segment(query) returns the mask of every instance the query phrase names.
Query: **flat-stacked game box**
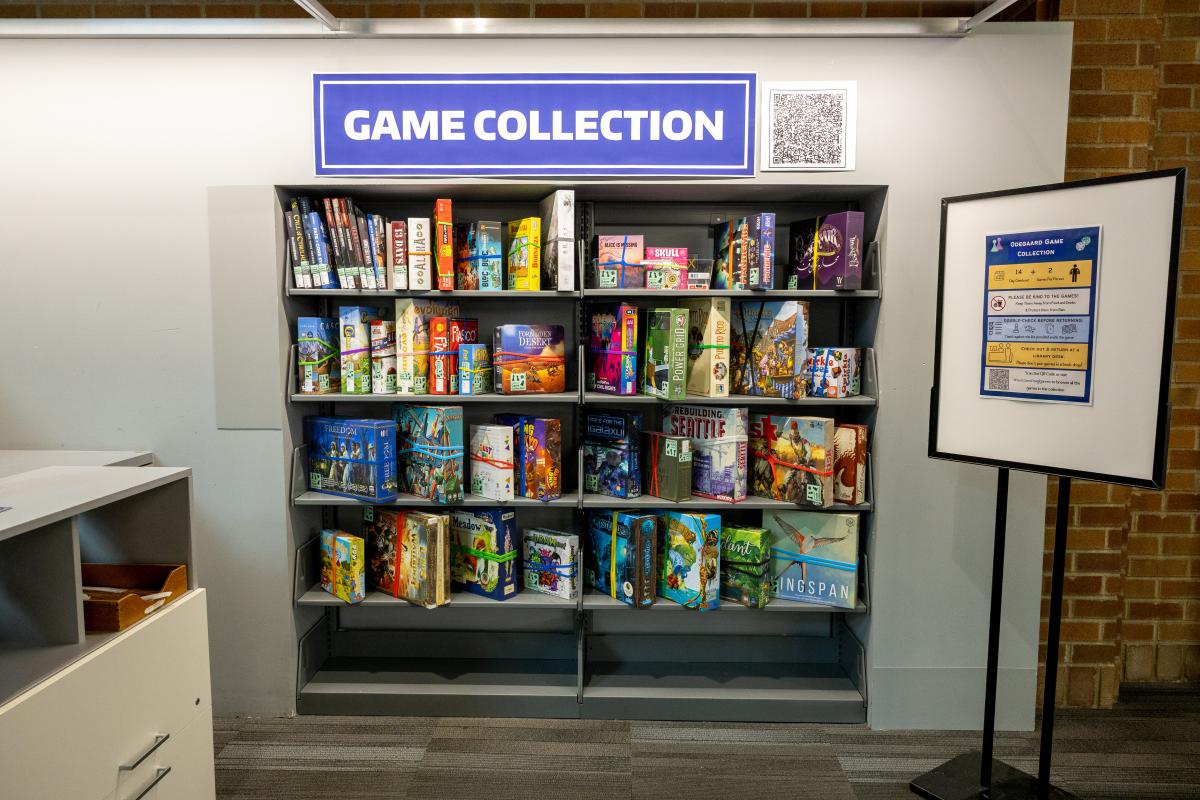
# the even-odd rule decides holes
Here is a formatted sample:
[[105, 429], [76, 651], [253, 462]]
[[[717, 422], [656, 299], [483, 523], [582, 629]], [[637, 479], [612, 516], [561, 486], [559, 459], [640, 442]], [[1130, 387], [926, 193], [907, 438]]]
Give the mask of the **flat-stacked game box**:
[[733, 393], [796, 399], [805, 397], [808, 355], [809, 307], [805, 301], [748, 301], [737, 303], [733, 307], [732, 345]]
[[459, 393], [463, 395], [472, 395], [487, 394], [492, 392], [492, 366], [487, 345], [479, 343], [473, 344], [463, 344], [459, 346], [458, 364], [459, 378]]
[[522, 535], [523, 553], [524, 585], [526, 590], [539, 592], [572, 601], [577, 597], [579, 588], [580, 558], [579, 539], [577, 535], [541, 528], [527, 528]]
[[700, 497], [734, 503], [745, 499], [747, 494], [748, 430], [748, 413], [746, 408], [730, 407], [724, 408], [690, 405], [673, 405], [667, 407], [663, 419], [663, 431], [669, 435], [690, 437], [692, 446], [692, 494]]
[[503, 424], [491, 425], [470, 425], [471, 436], [470, 445], [471, 493], [476, 496], [503, 501], [514, 500], [514, 427]]
[[589, 412], [585, 418], [584, 463], [583, 482], [585, 491], [620, 498], [633, 498], [641, 495], [641, 477], [639, 459], [639, 444], [642, 427], [642, 414], [638, 412]]
[[454, 290], [454, 258], [452, 201], [444, 198], [436, 200], [434, 215], [434, 258], [437, 276], [437, 289], [444, 291]]
[[841, 398], [856, 396], [861, 393], [861, 349], [855, 348], [816, 347], [810, 349], [807, 384], [809, 396], [818, 397]]
[[688, 437], [670, 435], [657, 432], [646, 432], [644, 494], [667, 500], [678, 502], [692, 499], [692, 462], [691, 441]]
[[659, 247], [647, 246], [644, 251], [645, 285], [646, 289], [675, 290], [688, 289], [689, 271], [688, 247]]
[[588, 288], [610, 289], [615, 288], [641, 288], [645, 287], [644, 238], [640, 235], [617, 234], [596, 236], [596, 257], [588, 268]]
[[498, 291], [503, 289], [503, 257], [501, 223], [494, 221], [479, 221], [468, 223], [461, 223], [455, 227], [455, 240], [457, 249], [456, 268], [456, 285], [459, 290]]
[[658, 521], [654, 515], [637, 512], [596, 511], [589, 514], [588, 529], [589, 544], [585, 554], [585, 581], [598, 591], [635, 608], [645, 608], [654, 604], [657, 574]]
[[459, 394], [459, 372], [458, 357], [459, 347], [463, 344], [476, 344], [478, 336], [478, 321], [474, 319], [435, 317], [430, 320], [430, 363], [429, 382], [431, 394]]
[[721, 531], [720, 598], [753, 608], [762, 608], [768, 604], [771, 596], [771, 535], [765, 528], [724, 525]]
[[346, 394], [371, 394], [371, 347], [370, 330], [372, 321], [380, 318], [376, 309], [365, 307], [340, 307], [340, 342], [342, 390]]
[[368, 575], [372, 587], [415, 605], [431, 608], [450, 602], [450, 555], [449, 544], [450, 528], [448, 515], [368, 507], [363, 510], [363, 528], [368, 547]]
[[370, 328], [371, 350], [371, 376], [372, 394], [395, 394], [397, 377], [395, 324], [394, 320], [377, 319], [372, 321]]
[[462, 407], [458, 406], [431, 406], [397, 405], [394, 410], [397, 432], [399, 463], [399, 485], [401, 491], [442, 504], [460, 503], [463, 499], [463, 456], [464, 452]]
[[571, 291], [575, 290], [575, 190], [557, 190], [543, 199], [539, 207], [545, 240], [541, 256], [541, 289], [546, 290]]
[[688, 354], [688, 323], [689, 313], [686, 308], [656, 308], [648, 311], [647, 318], [642, 389], [643, 394], [669, 400], [681, 400], [686, 398]]
[[719, 608], [721, 525], [721, 516], [714, 514], [668, 511], [660, 516], [660, 551], [661, 569], [658, 586], [658, 595], [684, 606], [704, 611]]
[[591, 327], [588, 351], [587, 388], [594, 391], [619, 395], [637, 394], [637, 376], [638, 312], [636, 306], [622, 303], [609, 308], [594, 310], [591, 315]]
[[834, 448], [834, 421], [828, 418], [754, 415], [751, 422], [749, 441], [753, 464], [752, 494], [814, 507], [829, 507], [833, 502]]
[[508, 240], [506, 270], [506, 288], [510, 290], [525, 291], [539, 291], [541, 287], [541, 219], [536, 216], [508, 222], [507, 227]]
[[790, 227], [792, 257], [788, 285], [789, 289], [857, 290], [862, 288], [863, 226], [865, 217], [862, 212], [848, 211], [808, 220], [793, 222]]
[[493, 363], [495, 391], [505, 394], [560, 393], [566, 390], [565, 329], [560, 325], [522, 324], [497, 325], [494, 332]]
[[310, 490], [378, 502], [387, 502], [395, 499], [397, 492], [397, 426], [391, 421], [325, 417], [307, 417], [305, 424]]
[[728, 298], [710, 298], [684, 301], [681, 305], [688, 310], [688, 340], [687, 393], [707, 397], [728, 397], [730, 388], [730, 358], [731, 302]]
[[339, 348], [340, 344], [338, 319], [323, 317], [299, 317], [297, 321], [297, 339], [300, 392], [307, 394], [325, 394], [341, 392]]
[[858, 515], [822, 512], [782, 511], [763, 513], [763, 526], [772, 533], [772, 596], [776, 598], [853, 609], [857, 600], [857, 584], [859, 521]]
[[520, 553], [514, 511], [495, 509], [472, 510], [460, 509], [450, 512], [451, 540], [451, 575], [454, 583], [462, 585], [466, 591], [496, 600], [503, 600], [516, 596], [519, 590], [517, 559]]
[[854, 505], [858, 505], [866, 502], [867, 440], [868, 430], [866, 425], [856, 424], [836, 425], [834, 433], [834, 501]]
[[363, 539], [342, 531], [325, 529], [320, 532], [320, 555], [321, 559], [320, 584], [324, 591], [350, 604], [360, 603], [365, 597], [365, 551]]
[[404, 395], [425, 395], [430, 393], [429, 381], [430, 321], [436, 317], [454, 318], [461, 315], [459, 304], [438, 299], [416, 299], [402, 298], [395, 301], [397, 362], [397, 393]]

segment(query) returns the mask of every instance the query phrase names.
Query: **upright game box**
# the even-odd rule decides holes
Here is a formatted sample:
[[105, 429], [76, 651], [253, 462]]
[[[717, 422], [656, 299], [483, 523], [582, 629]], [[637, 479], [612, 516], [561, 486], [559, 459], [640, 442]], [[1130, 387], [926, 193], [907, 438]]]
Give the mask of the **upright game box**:
[[476, 496], [503, 501], [514, 500], [514, 466], [515, 462], [514, 439], [514, 427], [498, 423], [497, 425], [470, 425], [471, 493]]
[[562, 325], [518, 324], [497, 325], [494, 331], [493, 352], [494, 390], [502, 394], [561, 393], [566, 389], [565, 331]]
[[541, 256], [541, 288], [545, 290], [575, 291], [575, 194], [573, 189], [555, 191], [541, 201], [540, 208], [543, 235], [545, 240]]
[[407, 218], [407, 228], [408, 288], [412, 290], [433, 290], [433, 236], [431, 231], [429, 218]]
[[395, 324], [394, 320], [384, 319], [371, 320], [370, 332], [371, 342], [371, 386], [372, 394], [394, 394], [396, 390], [396, 377], [397, 373]]
[[429, 381], [431, 394], [459, 394], [459, 372], [458, 357], [459, 347], [463, 344], [476, 344], [478, 336], [478, 321], [474, 319], [435, 317], [430, 320], [430, 368]]
[[479, 221], [468, 223], [461, 223], [455, 227], [455, 239], [457, 250], [456, 279], [457, 289], [464, 290], [497, 291], [504, 289], [502, 270], [503, 255], [501, 232], [501, 223], [494, 221]]
[[791, 270], [788, 280], [788, 289], [859, 290], [862, 286], [862, 270], [864, 213], [855, 211], [848, 211], [803, 221], [793, 222], [790, 227], [792, 253]]
[[458, 352], [459, 393], [463, 395], [472, 395], [487, 394], [492, 392], [492, 367], [487, 344], [476, 343], [472, 344], [460, 344]]
[[297, 339], [300, 392], [307, 394], [323, 394], [336, 393], [341, 391], [339, 321], [333, 318], [319, 317], [299, 317], [297, 321]]
[[750, 449], [753, 460], [752, 494], [813, 507], [829, 507], [833, 502], [834, 421], [828, 418], [756, 415], [752, 417], [750, 432]]
[[844, 348], [819, 347], [810, 349], [807, 384], [809, 396], [818, 397], [842, 398], [860, 395], [861, 389], [861, 350], [857, 348]]
[[753, 608], [763, 608], [769, 603], [771, 592], [771, 534], [764, 528], [723, 525], [721, 533], [720, 597]]
[[614, 497], [631, 498], [641, 496], [641, 478], [639, 460], [639, 446], [642, 427], [642, 413], [635, 412], [589, 412], [585, 419], [585, 428], [583, 480], [585, 491]]
[[561, 425], [560, 419], [522, 417], [523, 439], [521, 450], [524, 470], [520, 483], [523, 496], [545, 502], [562, 496]]
[[378, 312], [373, 308], [363, 307], [341, 307], [339, 311], [341, 336], [341, 370], [344, 394], [371, 394], [371, 352], [370, 329], [372, 321], [379, 318]]
[[397, 404], [394, 410], [399, 448], [399, 482], [401, 491], [442, 504], [462, 503], [463, 495], [463, 419], [461, 406], [418, 406]]
[[525, 590], [543, 593], [573, 601], [578, 595], [581, 554], [578, 535], [541, 528], [527, 528], [522, 534], [524, 581]]
[[428, 608], [444, 605], [450, 601], [450, 528], [448, 515], [402, 510], [368, 507], [363, 510], [363, 528], [368, 547], [368, 573], [372, 587], [413, 604]]
[[397, 492], [397, 429], [394, 422], [383, 420], [315, 416], [305, 418], [305, 435], [309, 475], [309, 488], [315, 491], [377, 502], [387, 502], [395, 499]]
[[688, 247], [661, 247], [647, 246], [644, 251], [645, 281], [645, 289], [682, 290], [688, 288]]
[[437, 289], [444, 291], [454, 290], [454, 252], [452, 203], [450, 199], [440, 198], [435, 201], [434, 222], [434, 232], [435, 240], [434, 257], [437, 276]]
[[397, 393], [404, 395], [430, 395], [429, 376], [429, 363], [431, 346], [430, 321], [436, 317], [456, 318], [461, 314], [459, 304], [438, 299], [418, 299], [400, 298], [395, 301], [397, 356]]
[[738, 241], [737, 258], [734, 271], [735, 280], [734, 289], [772, 289], [774, 279], [775, 235], [775, 214], [767, 212], [755, 214], [736, 220], [734, 235]]
[[646, 432], [646, 451], [647, 455], [645, 481], [647, 495], [681, 503], [692, 498], [692, 463], [691, 440], [687, 437], [670, 435], [657, 432]]
[[748, 413], [745, 407], [718, 408], [692, 405], [671, 405], [666, 408], [663, 419], [663, 432], [673, 435], [690, 437], [692, 446], [692, 495], [728, 502], [738, 502], [745, 499], [747, 492], [748, 430]]
[[854, 505], [858, 505], [866, 502], [867, 440], [868, 430], [866, 425], [856, 424], [844, 424], [835, 426], [834, 435], [834, 501]]
[[726, 290], [735, 288], [735, 267], [740, 255], [740, 244], [735, 233], [736, 221], [724, 221], [713, 226], [714, 248], [714, 260], [711, 281], [711, 288], [717, 290]]
[[746, 301], [735, 304], [733, 309], [732, 342], [733, 393], [796, 399], [805, 397], [808, 355], [809, 306], [806, 301]]
[[660, 517], [660, 548], [661, 570], [658, 583], [658, 595], [684, 606], [704, 611], [718, 608], [720, 599], [721, 518], [719, 514], [666, 511]]
[[585, 554], [585, 579], [588, 584], [603, 593], [635, 608], [646, 608], [654, 604], [657, 573], [658, 521], [654, 515], [637, 512], [593, 511], [589, 516], [587, 534], [589, 542]]
[[763, 512], [763, 524], [772, 534], [772, 596], [776, 598], [853, 609], [857, 602], [859, 518], [857, 513], [839, 513], [792, 511]]
[[601, 307], [591, 312], [591, 329], [588, 350], [587, 389], [599, 392], [620, 395], [637, 394], [637, 350], [638, 338], [637, 319], [638, 311], [636, 306], [620, 303], [613, 307]]
[[516, 538], [515, 511], [498, 509], [460, 509], [450, 512], [451, 538], [451, 576], [454, 583], [461, 584], [466, 591], [496, 600], [503, 600], [516, 596], [519, 591], [517, 561], [520, 551]]
[[588, 288], [643, 288], [645, 284], [644, 247], [644, 238], [640, 235], [617, 234], [596, 236], [596, 257], [589, 266]]
[[541, 220], [536, 216], [508, 222], [507, 227], [508, 238], [505, 287], [510, 290], [525, 291], [539, 291], [541, 287]]
[[687, 393], [707, 397], [728, 397], [730, 387], [730, 354], [731, 302], [728, 297], [686, 300], [681, 305], [688, 310], [688, 340]]
[[391, 276], [391, 288], [395, 290], [408, 290], [408, 248], [407, 225], [405, 220], [394, 220], [386, 223], [387, 240], [388, 244], [387, 255], [387, 268]]
[[688, 323], [689, 311], [685, 308], [656, 308], [648, 311], [642, 389], [643, 394], [669, 400], [682, 400], [686, 398], [688, 353]]
[[365, 560], [363, 539], [342, 531], [325, 529], [320, 532], [321, 578], [321, 589], [350, 604], [360, 603], [365, 597]]

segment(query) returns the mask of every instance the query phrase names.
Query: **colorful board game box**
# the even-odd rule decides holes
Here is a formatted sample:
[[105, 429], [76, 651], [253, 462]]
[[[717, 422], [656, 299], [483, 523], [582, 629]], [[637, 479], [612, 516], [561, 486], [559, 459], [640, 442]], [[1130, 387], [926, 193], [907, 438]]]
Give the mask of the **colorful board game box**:
[[740, 252], [740, 245], [735, 234], [736, 221], [731, 220], [715, 224], [713, 229], [714, 241], [714, 261], [711, 276], [711, 288], [722, 290], [734, 289], [735, 284], [735, 263], [738, 259]]
[[545, 290], [571, 291], [575, 290], [575, 190], [566, 189], [555, 191], [541, 201], [540, 208], [543, 234], [545, 239], [541, 260], [541, 288]]
[[463, 395], [472, 395], [487, 394], [492, 392], [492, 367], [487, 345], [476, 343], [459, 345], [458, 367], [459, 381], [459, 393]]
[[461, 290], [498, 291], [503, 289], [503, 253], [500, 221], [480, 221], [468, 223], [460, 223], [454, 231], [457, 250], [456, 269], [456, 287]]
[[733, 376], [733, 393], [796, 399], [805, 397], [808, 360], [809, 307], [807, 301], [784, 301], [747, 301], [734, 304], [733, 311], [731, 357]]
[[431, 394], [459, 394], [459, 370], [458, 357], [459, 347], [463, 344], [476, 344], [478, 336], [478, 321], [474, 319], [435, 317], [430, 320], [430, 366], [429, 381]]
[[589, 268], [589, 288], [641, 288], [645, 286], [644, 247], [644, 238], [640, 235], [617, 234], [596, 236], [596, 256]]
[[676, 436], [655, 432], [646, 432], [646, 473], [645, 478], [646, 494], [663, 499], [678, 502], [691, 499], [692, 483], [692, 462], [691, 441], [688, 437]]
[[405, 220], [394, 220], [386, 223], [387, 241], [387, 268], [391, 275], [391, 288], [395, 290], [408, 290], [408, 249], [407, 226]]
[[396, 422], [399, 459], [399, 485], [401, 491], [442, 504], [460, 503], [463, 499], [463, 453], [464, 455], [462, 406], [430, 406], [396, 405], [394, 412]]
[[523, 496], [545, 502], [562, 496], [561, 421], [557, 419], [524, 417], [522, 421], [523, 437], [521, 452], [524, 470], [520, 483]]
[[772, 533], [772, 596], [776, 598], [853, 609], [857, 600], [859, 517], [854, 513], [839, 513], [792, 511], [763, 512], [763, 526]]
[[752, 494], [814, 507], [827, 507], [833, 504], [834, 445], [834, 421], [828, 418], [756, 415], [752, 417], [749, 436], [753, 467]]
[[861, 391], [861, 350], [857, 348], [844, 348], [819, 347], [810, 349], [807, 382], [808, 395], [815, 397], [843, 398], [859, 395]]
[[585, 429], [583, 479], [585, 491], [615, 497], [630, 498], [641, 496], [640, 454], [639, 449], [642, 425], [641, 412], [589, 412], [585, 419]]
[[338, 319], [323, 317], [299, 317], [297, 321], [298, 366], [300, 382], [299, 391], [306, 394], [325, 394], [341, 392], [340, 364], [340, 344], [339, 323]]
[[539, 592], [573, 601], [578, 596], [581, 554], [578, 535], [541, 528], [529, 528], [522, 533], [524, 584], [526, 590]]
[[494, 331], [493, 354], [494, 390], [502, 394], [561, 393], [566, 389], [565, 331], [562, 325], [518, 324], [497, 325]]
[[503, 501], [514, 500], [514, 468], [515, 462], [514, 439], [514, 427], [498, 423], [494, 425], [470, 425], [471, 439], [470, 443], [471, 493], [477, 496]]
[[854, 505], [858, 505], [866, 502], [867, 440], [868, 430], [866, 425], [856, 424], [844, 424], [835, 426], [834, 437], [834, 501]]
[[451, 558], [449, 549], [450, 535], [449, 515], [433, 514], [410, 510], [400, 510], [366, 507], [363, 513], [363, 530], [368, 543], [368, 569], [371, 585], [378, 590], [416, 605], [428, 608], [444, 605], [450, 601]]
[[438, 299], [416, 299], [402, 298], [395, 301], [397, 352], [397, 393], [404, 395], [423, 395], [430, 394], [429, 384], [430, 322], [435, 317], [455, 318], [461, 314], [459, 304]]
[[593, 311], [591, 315], [591, 330], [588, 349], [587, 389], [600, 392], [621, 395], [637, 394], [637, 354], [638, 334], [637, 321], [638, 311], [636, 306], [622, 303], [615, 306]]
[[508, 222], [507, 227], [508, 239], [505, 287], [510, 290], [525, 291], [539, 291], [541, 287], [541, 221], [539, 217], [529, 217]]
[[394, 320], [378, 319], [372, 320], [370, 329], [371, 347], [372, 394], [395, 394], [397, 377], [395, 324]]
[[444, 291], [454, 290], [454, 248], [452, 203], [450, 199], [440, 198], [435, 201], [434, 220], [434, 256], [437, 278], [437, 289]]
[[503, 600], [518, 595], [518, 558], [521, 552], [516, 539], [517, 534], [514, 511], [497, 509], [470, 510], [461, 509], [450, 512], [451, 538], [451, 576], [454, 583], [461, 584], [466, 591], [496, 600]]
[[767, 212], [755, 214], [741, 218], [735, 222], [733, 235], [738, 243], [734, 268], [734, 289], [772, 289], [774, 278], [775, 237], [775, 214]]
[[658, 583], [658, 595], [687, 607], [705, 611], [719, 608], [720, 598], [721, 516], [714, 514], [668, 511], [660, 516], [660, 552], [661, 570]]
[[397, 427], [392, 421], [313, 416], [305, 419], [309, 488], [316, 491], [370, 501], [387, 502], [395, 499], [397, 492]]
[[687, 393], [708, 397], [725, 397], [729, 395], [730, 383], [730, 357], [731, 301], [727, 298], [710, 298], [684, 301], [681, 305], [688, 310], [688, 342]]
[[663, 431], [672, 435], [690, 437], [692, 445], [692, 494], [705, 498], [734, 503], [745, 499], [747, 495], [748, 415], [746, 408], [731, 407], [723, 408], [689, 405], [671, 405], [664, 411]]
[[433, 238], [429, 218], [407, 218], [407, 233], [408, 237], [407, 248], [409, 290], [433, 290]]
[[688, 288], [688, 247], [660, 247], [646, 246], [644, 252], [643, 263], [646, 269], [645, 280], [645, 288], [652, 289], [680, 290]]
[[689, 311], [685, 308], [656, 308], [648, 311], [642, 386], [642, 393], [662, 399], [673, 400], [685, 400], [687, 387], [688, 341], [688, 323]]
[[788, 289], [859, 290], [862, 286], [862, 266], [864, 213], [855, 211], [848, 211], [803, 221], [793, 222], [790, 227], [792, 255]]
[[371, 352], [370, 329], [372, 321], [379, 318], [378, 312], [373, 308], [363, 307], [341, 307], [339, 311], [340, 327], [340, 344], [342, 387], [343, 394], [371, 394]]
[[326, 529], [320, 532], [321, 572], [321, 588], [328, 593], [350, 604], [360, 603], [365, 597], [365, 553], [364, 542], [362, 538], [337, 530]]
[[637, 512], [595, 511], [589, 515], [587, 531], [589, 543], [585, 553], [585, 579], [590, 586], [609, 596], [635, 608], [649, 607], [654, 604], [657, 575], [658, 521], [654, 515]]
[[721, 531], [720, 597], [753, 608], [763, 608], [769, 603], [771, 595], [771, 534], [765, 528], [724, 525]]

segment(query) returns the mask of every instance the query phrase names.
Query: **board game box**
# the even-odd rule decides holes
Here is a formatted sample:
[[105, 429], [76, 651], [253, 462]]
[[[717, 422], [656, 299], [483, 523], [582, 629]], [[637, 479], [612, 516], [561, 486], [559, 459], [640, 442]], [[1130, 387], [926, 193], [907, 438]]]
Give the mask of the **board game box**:
[[867, 425], [855, 424], [844, 424], [835, 426], [834, 435], [834, 501], [854, 505], [866, 502], [867, 443], [868, 431]]
[[587, 528], [589, 543], [585, 553], [585, 579], [589, 585], [609, 596], [635, 608], [649, 607], [654, 603], [658, 561], [656, 556], [658, 544], [657, 538], [658, 520], [654, 515], [637, 512], [595, 511], [590, 514]]
[[396, 405], [394, 411], [397, 428], [399, 483], [401, 491], [442, 504], [462, 503], [463, 498], [463, 457], [464, 451], [462, 406], [430, 406]]
[[642, 386], [642, 394], [669, 400], [682, 400], [686, 398], [688, 353], [688, 310], [684, 308], [656, 308], [648, 311]]
[[371, 394], [371, 351], [370, 328], [372, 322], [380, 317], [374, 308], [362, 307], [341, 307], [339, 311], [340, 327], [340, 344], [342, 387], [343, 394]]
[[718, 408], [693, 405], [671, 405], [666, 408], [663, 419], [663, 432], [673, 435], [690, 437], [692, 446], [692, 495], [733, 503], [746, 499], [747, 491], [748, 431], [748, 413], [745, 407]]
[[862, 288], [862, 268], [864, 213], [855, 211], [849, 211], [792, 223], [790, 228], [792, 260], [788, 283], [788, 289], [857, 290]]
[[683, 301], [681, 305], [688, 310], [688, 340], [687, 393], [708, 397], [728, 397], [730, 388], [730, 356], [731, 302], [729, 298], [708, 298]]
[[541, 201], [540, 208], [543, 234], [545, 238], [541, 261], [541, 288], [545, 290], [571, 291], [575, 290], [575, 190], [566, 189], [555, 191]]
[[508, 425], [499, 424], [495, 425], [470, 425], [471, 440], [470, 444], [471, 494], [478, 496], [503, 501], [514, 500], [514, 428]]
[[717, 514], [665, 511], [660, 518], [660, 550], [661, 570], [658, 583], [658, 595], [684, 606], [704, 611], [718, 608], [720, 600], [721, 517]]
[[320, 552], [321, 558], [320, 585], [323, 590], [349, 604], [359, 604], [365, 597], [365, 552], [363, 539], [342, 531], [325, 529], [320, 532]]
[[748, 301], [736, 303], [733, 308], [731, 361], [733, 373], [733, 393], [796, 399], [805, 397], [808, 360], [809, 307], [806, 301]]
[[579, 539], [578, 535], [542, 528], [528, 528], [523, 532], [522, 539], [524, 557], [523, 561], [525, 589], [555, 596], [568, 600], [576, 599], [579, 587], [580, 559]]
[[387, 267], [391, 275], [391, 288], [395, 290], [408, 290], [408, 249], [407, 226], [405, 220], [394, 220], [387, 223], [386, 227], [388, 240], [387, 261]]
[[775, 234], [775, 214], [767, 212], [752, 215], [738, 219], [734, 224], [733, 235], [738, 243], [733, 271], [735, 289], [771, 289], [774, 281]]
[[492, 392], [492, 367], [487, 345], [476, 343], [459, 345], [458, 369], [459, 379], [459, 393], [463, 395], [472, 395], [487, 394]]
[[397, 353], [397, 393], [404, 395], [423, 395], [430, 394], [429, 382], [430, 322], [435, 317], [455, 318], [461, 314], [459, 304], [438, 299], [419, 299], [399, 298], [395, 302]]
[[518, 324], [497, 325], [494, 332], [493, 354], [494, 390], [502, 394], [560, 393], [566, 390], [565, 331], [562, 325]]
[[315, 416], [305, 418], [305, 436], [309, 476], [309, 488], [315, 491], [371, 501], [386, 502], [395, 499], [397, 492], [397, 429], [394, 422], [383, 420]]
[[656, 432], [646, 432], [646, 457], [645, 494], [670, 501], [681, 502], [691, 499], [692, 483], [692, 462], [691, 441], [688, 437], [670, 435]]
[[454, 583], [461, 584], [466, 591], [496, 600], [503, 600], [516, 596], [519, 590], [517, 561], [520, 551], [516, 538], [517, 534], [514, 511], [497, 509], [461, 509], [450, 512], [451, 540], [451, 576]]
[[306, 394], [325, 394], [341, 392], [339, 345], [339, 320], [327, 317], [299, 317], [297, 321], [298, 364], [300, 381], [299, 391]]
[[372, 320], [370, 329], [371, 347], [372, 394], [394, 394], [396, 390], [396, 373], [397, 375], [395, 324], [394, 320], [378, 319]]
[[857, 599], [857, 586], [859, 519], [857, 514], [795, 511], [765, 512], [762, 523], [772, 534], [772, 596], [776, 598], [854, 609]]
[[585, 419], [584, 464], [583, 478], [585, 491], [615, 497], [637, 497], [641, 495], [641, 479], [639, 459], [639, 447], [642, 425], [641, 412], [589, 412]]
[[735, 281], [734, 274], [734, 265], [738, 254], [739, 248], [734, 229], [735, 221], [724, 221], [713, 226], [714, 249], [714, 259], [711, 277], [711, 289], [727, 290], [734, 288]]
[[637, 394], [637, 346], [638, 342], [637, 307], [630, 304], [621, 303], [614, 306], [595, 310], [591, 313], [591, 329], [588, 350], [587, 388], [594, 391], [619, 395]]
[[640, 235], [617, 234], [596, 236], [596, 257], [589, 266], [588, 288], [641, 288], [645, 287], [644, 238]]
[[529, 217], [508, 222], [507, 227], [508, 238], [505, 287], [510, 290], [525, 291], [539, 291], [541, 287], [541, 219], [537, 217]]
[[434, 221], [434, 233], [435, 239], [434, 256], [437, 278], [437, 289], [444, 291], [454, 290], [454, 250], [452, 200], [444, 198], [435, 200]]
[[647, 246], [644, 251], [645, 285], [646, 289], [681, 290], [688, 288], [688, 247], [659, 247]]
[[371, 584], [374, 588], [418, 606], [431, 608], [447, 604], [450, 600], [451, 562], [449, 545], [450, 533], [449, 517], [445, 514], [433, 514], [410, 510], [399, 510], [368, 507], [363, 510], [363, 527], [368, 546], [368, 571]]
[[765, 528], [751, 528], [738, 525], [726, 525], [721, 528], [721, 598], [752, 608], [762, 608], [771, 602], [771, 533]]
[[461, 290], [498, 291], [503, 289], [503, 254], [500, 221], [479, 221], [468, 223], [460, 223], [455, 230], [455, 239], [457, 248], [456, 271], [456, 287]]
[[459, 347], [463, 344], [476, 344], [478, 336], [478, 321], [474, 319], [435, 317], [430, 320], [430, 367], [429, 382], [431, 394], [459, 394], [459, 370], [458, 357]]
[[562, 494], [561, 425], [560, 419], [522, 417], [523, 437], [521, 455], [524, 467], [521, 487], [523, 496], [543, 501], [558, 499]]
[[807, 385], [809, 396], [818, 397], [842, 398], [860, 395], [861, 389], [861, 350], [857, 348], [844, 348], [819, 347], [810, 349]]
[[407, 247], [409, 290], [430, 290], [434, 288], [433, 279], [433, 244], [429, 218], [408, 218], [407, 223], [408, 242]]
[[752, 494], [814, 507], [827, 507], [833, 504], [834, 444], [834, 421], [828, 418], [756, 415], [752, 417], [750, 432], [750, 449], [753, 460]]

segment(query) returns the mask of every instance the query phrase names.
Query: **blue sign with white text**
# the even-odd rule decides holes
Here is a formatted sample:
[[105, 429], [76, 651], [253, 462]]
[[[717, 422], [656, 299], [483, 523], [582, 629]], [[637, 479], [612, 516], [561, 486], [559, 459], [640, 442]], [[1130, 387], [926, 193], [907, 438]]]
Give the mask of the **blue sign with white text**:
[[418, 175], [722, 176], [741, 177], [755, 175], [756, 74], [750, 73], [366, 74], [313, 74], [315, 174], [346, 176]]

